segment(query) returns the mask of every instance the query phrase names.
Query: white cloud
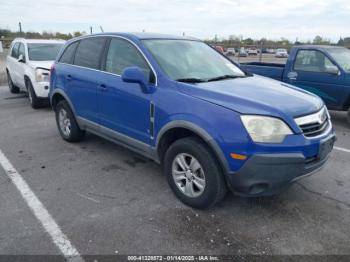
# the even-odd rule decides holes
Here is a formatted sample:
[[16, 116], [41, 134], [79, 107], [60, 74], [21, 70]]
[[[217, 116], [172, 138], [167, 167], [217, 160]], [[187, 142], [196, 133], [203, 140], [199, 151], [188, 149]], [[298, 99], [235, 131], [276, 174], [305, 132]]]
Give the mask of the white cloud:
[[350, 36], [350, 9], [348, 0], [336, 0], [332, 1], [320, 0], [300, 0], [288, 1], [266, 0], [175, 0], [171, 1], [161, 0], [107, 0], [103, 1], [85, 0], [62, 0], [58, 1], [46, 0], [29, 1], [23, 0], [13, 0], [2, 3], [0, 7], [0, 27], [9, 27], [13, 30], [17, 28], [18, 21], [22, 22], [25, 30], [46, 30], [71, 32], [77, 30], [89, 30], [89, 25], [93, 26], [96, 31], [99, 25], [103, 26], [106, 31], [139, 31], [143, 30], [174, 34], [181, 34], [182, 32], [202, 38], [212, 37], [216, 34], [220, 36], [237, 35], [258, 38], [262, 37], [275, 38], [286, 37], [292, 39], [298, 38], [303, 39], [310, 39], [318, 34], [336, 39], [340, 36]]

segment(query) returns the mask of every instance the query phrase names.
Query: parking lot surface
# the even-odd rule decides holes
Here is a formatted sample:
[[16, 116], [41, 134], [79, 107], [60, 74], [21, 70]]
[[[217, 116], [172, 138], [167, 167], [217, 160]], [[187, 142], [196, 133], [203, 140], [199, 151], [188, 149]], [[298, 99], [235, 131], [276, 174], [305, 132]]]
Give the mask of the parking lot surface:
[[[350, 150], [350, 129], [344, 113], [332, 112], [333, 123], [339, 139], [328, 163], [322, 171], [298, 182], [280, 195], [263, 198], [244, 198], [228, 194], [224, 201], [212, 209], [201, 211], [186, 207], [173, 195], [159, 166], [151, 161], [91, 134], [83, 142], [72, 144], [63, 141], [58, 134], [53, 111], [49, 108], [32, 110], [25, 93], [12, 95], [4, 84], [0, 89], [0, 149], [25, 181], [69, 240], [81, 254], [163, 254], [286, 254], [350, 254]], [[0, 166], [0, 254], [14, 255], [19, 254], [61, 254], [59, 250], [23, 198], [4, 170]]]

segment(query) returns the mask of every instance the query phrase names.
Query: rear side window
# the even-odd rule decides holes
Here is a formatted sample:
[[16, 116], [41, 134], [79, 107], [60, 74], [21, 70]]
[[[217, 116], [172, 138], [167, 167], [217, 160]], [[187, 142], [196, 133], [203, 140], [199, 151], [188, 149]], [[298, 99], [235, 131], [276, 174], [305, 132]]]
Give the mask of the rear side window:
[[81, 40], [76, 52], [74, 60], [74, 64], [76, 65], [94, 69], [99, 69], [100, 67], [100, 62], [102, 54], [104, 49], [105, 43], [106, 38], [97, 37], [99, 38], [92, 38]]
[[19, 55], [18, 51], [19, 45], [18, 41], [17, 43], [15, 43], [12, 49], [11, 53], [11, 57], [18, 59]]
[[326, 72], [327, 67], [335, 66], [322, 52], [314, 50], [299, 50], [297, 54], [294, 66], [294, 70], [300, 71], [315, 72]]
[[78, 41], [71, 44], [64, 50], [63, 54], [60, 59], [59, 62], [68, 64], [72, 64], [73, 62], [74, 54], [77, 46], [79, 42]]
[[123, 70], [128, 67], [136, 66], [142, 69], [147, 79], [154, 83], [153, 75], [151, 72], [150, 68], [145, 60], [138, 50], [131, 44], [125, 40], [115, 38], [111, 40], [106, 60], [106, 65], [105, 70], [114, 74], [121, 75]]

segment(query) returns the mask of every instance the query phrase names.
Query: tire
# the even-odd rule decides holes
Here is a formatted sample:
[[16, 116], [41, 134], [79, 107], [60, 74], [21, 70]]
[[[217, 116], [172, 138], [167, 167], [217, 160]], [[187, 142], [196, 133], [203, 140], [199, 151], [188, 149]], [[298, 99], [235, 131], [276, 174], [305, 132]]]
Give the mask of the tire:
[[37, 97], [31, 82], [30, 80], [26, 80], [26, 84], [28, 95], [29, 101], [33, 109], [37, 109], [43, 106], [43, 105], [39, 98]]
[[349, 123], [350, 125], [350, 109], [349, 107], [347, 114], [348, 125]]
[[16, 86], [14, 85], [11, 77], [8, 71], [7, 72], [7, 77], [9, 89], [11, 93], [15, 94], [20, 92], [20, 89]]
[[[226, 194], [227, 188], [220, 166], [216, 158], [206, 144], [196, 137], [188, 137], [175, 141], [168, 149], [164, 158], [164, 169], [169, 185], [176, 196], [185, 204], [194, 208], [203, 209], [211, 207], [222, 200]], [[189, 168], [189, 170], [185, 172], [182, 171]], [[193, 163], [191, 168], [191, 163]]]
[[85, 138], [85, 131], [80, 129], [76, 121], [75, 117], [68, 104], [64, 99], [57, 104], [55, 108], [56, 122], [58, 128], [61, 136], [63, 139], [69, 142], [78, 142]]

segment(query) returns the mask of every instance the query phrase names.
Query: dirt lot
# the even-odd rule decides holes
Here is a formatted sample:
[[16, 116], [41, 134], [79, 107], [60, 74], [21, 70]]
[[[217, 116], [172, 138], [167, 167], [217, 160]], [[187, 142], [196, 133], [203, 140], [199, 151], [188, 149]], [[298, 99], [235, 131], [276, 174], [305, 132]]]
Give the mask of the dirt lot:
[[[297, 183], [280, 195], [267, 198], [242, 198], [229, 194], [221, 204], [210, 210], [200, 211], [189, 208], [180, 203], [170, 190], [159, 166], [142, 157], [93, 135], [89, 135], [85, 141], [75, 144], [66, 143], [59, 137], [53, 113], [49, 108], [38, 110], [31, 109], [26, 94], [10, 94], [7, 86], [0, 86], [0, 149], [23, 178], [31, 190], [42, 203], [69, 241], [76, 247], [80, 254], [154, 254], [231, 254], [236, 255], [249, 254], [302, 255], [325, 254], [350, 255], [350, 129], [346, 121], [345, 114], [332, 112], [333, 122], [338, 135], [337, 148], [333, 152], [327, 165], [322, 171]], [[0, 167], [0, 255], [32, 254], [61, 254], [56, 246], [10, 180], [4, 170]], [[338, 259], [330, 256], [329, 261]]]

